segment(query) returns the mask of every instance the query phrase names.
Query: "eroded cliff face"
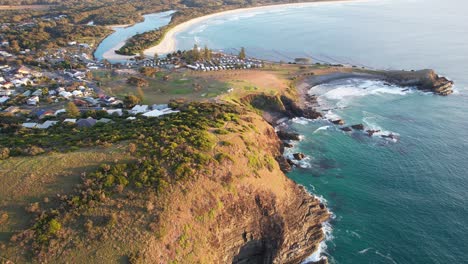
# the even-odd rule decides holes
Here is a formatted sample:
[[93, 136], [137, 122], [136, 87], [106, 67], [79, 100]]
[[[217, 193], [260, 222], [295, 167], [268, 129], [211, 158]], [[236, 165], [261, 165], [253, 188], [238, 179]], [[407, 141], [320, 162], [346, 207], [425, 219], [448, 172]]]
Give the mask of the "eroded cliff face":
[[246, 114], [238, 126], [225, 128], [232, 130], [243, 126], [243, 132], [217, 136], [220, 142], [231, 142], [225, 146], [218, 145], [213, 151], [228, 157], [220, 162], [219, 166], [174, 193], [169, 199], [165, 210], [160, 216], [163, 235], [157, 239], [150, 239], [142, 252], [145, 259], [160, 263], [167, 263], [174, 260], [180, 263], [299, 263], [312, 254], [324, 238], [321, 224], [329, 218], [329, 214], [324, 205], [283, 174], [274, 158], [280, 155], [280, 141], [272, 127], [256, 114]]

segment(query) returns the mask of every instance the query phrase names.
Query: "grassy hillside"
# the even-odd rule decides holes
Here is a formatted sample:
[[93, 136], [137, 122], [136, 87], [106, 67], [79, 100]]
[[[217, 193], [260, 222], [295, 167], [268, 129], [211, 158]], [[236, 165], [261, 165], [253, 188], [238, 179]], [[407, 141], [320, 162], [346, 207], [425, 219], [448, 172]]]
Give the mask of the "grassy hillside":
[[[275, 244], [267, 251], [263, 242], [279, 243], [291, 234], [280, 231], [293, 223], [286, 215], [292, 205], [298, 206], [307, 198], [306, 211], [313, 210], [313, 228], [307, 224], [293, 229], [308, 230], [306, 234], [315, 240], [321, 239], [320, 222], [327, 218], [327, 212], [313, 199], [284, 176], [275, 159], [280, 155], [279, 142], [273, 129], [260, 116], [241, 107], [230, 104], [196, 103], [172, 103], [172, 107], [180, 108], [181, 113], [157, 119], [139, 119], [130, 124], [135, 136], [115, 140], [106, 147], [81, 147], [68, 153], [55, 153], [46, 148], [46, 152], [37, 156], [18, 156], [1, 161], [2, 170], [0, 174], [6, 199], [1, 206], [2, 216], [1, 257], [17, 262], [64, 262], [113, 263], [117, 262], [142, 263], [158, 261], [162, 263], [208, 263], [229, 261], [244, 254], [241, 249], [244, 243], [254, 243], [265, 257], [274, 258], [283, 248]], [[115, 134], [128, 133], [118, 124], [109, 124], [120, 130], [97, 127], [96, 130], [115, 131]], [[81, 132], [93, 136], [93, 131], [75, 131], [78, 136]], [[315, 247], [315, 243], [308, 243], [309, 251]], [[11, 174], [12, 168], [18, 168]], [[298, 209], [299, 214], [306, 213]]]

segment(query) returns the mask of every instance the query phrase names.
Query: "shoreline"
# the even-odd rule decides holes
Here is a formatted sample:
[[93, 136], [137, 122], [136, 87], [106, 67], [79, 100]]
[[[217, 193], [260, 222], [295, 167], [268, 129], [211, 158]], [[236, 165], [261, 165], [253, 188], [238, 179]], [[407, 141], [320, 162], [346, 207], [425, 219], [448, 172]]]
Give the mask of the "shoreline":
[[170, 53], [176, 51], [177, 47], [177, 44], [175, 36], [188, 28], [193, 25], [210, 19], [227, 15], [242, 13], [248, 11], [253, 11], [292, 7], [310, 6], [314, 5], [323, 4], [332, 4], [356, 2], [368, 1], [370, 0], [317, 0], [319, 1], [309, 2], [294, 3], [284, 4], [280, 4], [261, 6], [242, 8], [234, 9], [218, 12], [195, 18], [174, 26], [165, 33], [160, 41], [161, 42], [157, 45], [144, 50], [144, 54], [147, 56], [154, 56], [155, 53], [162, 55]]

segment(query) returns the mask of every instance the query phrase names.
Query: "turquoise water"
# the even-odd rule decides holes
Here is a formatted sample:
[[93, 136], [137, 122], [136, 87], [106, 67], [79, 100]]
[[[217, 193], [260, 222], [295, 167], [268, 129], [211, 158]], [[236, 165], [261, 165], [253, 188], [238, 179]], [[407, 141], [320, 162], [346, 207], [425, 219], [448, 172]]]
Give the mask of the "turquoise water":
[[[120, 43], [137, 34], [146, 32], [160, 27], [166, 25], [170, 22], [171, 16], [174, 11], [168, 11], [159, 13], [144, 15], [144, 21], [136, 24], [129, 27], [121, 28], [116, 28], [114, 33], [113, 33], [103, 40], [99, 45], [94, 54], [95, 58], [101, 60], [103, 59], [103, 54], [109, 50], [114, 49]], [[112, 62], [119, 62], [115, 61], [109, 60]]]
[[312, 192], [326, 199], [335, 217], [331, 222], [333, 230], [331, 239], [327, 241], [326, 253], [332, 263], [468, 263], [468, 25], [468, 2], [457, 0], [384, 0], [341, 4], [333, 4], [250, 12], [217, 18], [194, 26], [177, 35], [178, 48], [190, 48], [194, 42], [230, 52], [244, 45], [250, 55], [275, 60], [290, 60], [297, 56], [310, 56], [318, 60], [363, 65], [379, 68], [404, 69], [432, 68], [456, 81], [456, 93], [448, 97], [442, 97], [411, 90], [405, 91], [398, 87], [389, 87], [377, 82], [345, 80], [314, 88], [311, 93], [318, 94], [323, 108], [337, 108], [327, 114], [341, 116], [350, 124], [360, 123], [400, 135], [396, 142], [362, 134], [342, 132], [326, 121], [295, 120], [288, 124], [305, 137], [289, 152], [300, 151], [311, 157], [302, 164], [306, 168], [299, 168], [289, 174], [291, 178], [304, 185]]

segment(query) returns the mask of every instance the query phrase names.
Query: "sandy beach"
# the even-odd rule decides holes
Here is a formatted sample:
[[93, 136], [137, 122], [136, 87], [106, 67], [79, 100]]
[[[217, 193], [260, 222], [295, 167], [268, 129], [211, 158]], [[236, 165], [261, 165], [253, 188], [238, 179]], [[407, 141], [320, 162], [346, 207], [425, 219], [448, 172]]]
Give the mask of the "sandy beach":
[[351, 1], [356, 2], [356, 0], [323, 0], [323, 1], [300, 3], [283, 4], [254, 7], [237, 9], [229, 10], [216, 13], [200, 17], [187, 21], [176, 26], [169, 30], [165, 35], [162, 41], [157, 45], [145, 50], [144, 53], [147, 56], [154, 56], [155, 53], [161, 55], [173, 52], [176, 50], [176, 40], [175, 36], [179, 33], [185, 30], [195, 24], [203, 22], [210, 19], [227, 15], [237, 14], [249, 11], [271, 10], [280, 8], [296, 6], [304, 6], [321, 4], [340, 3], [350, 2]]
[[116, 53], [115, 54], [115, 50], [118, 50], [125, 45], [126, 41], [125, 39], [124, 41], [120, 42], [115, 46], [107, 51], [102, 55], [103, 58], [111, 61], [115, 61], [119, 60], [123, 61], [134, 57], [136, 56], [130, 56], [120, 55]]

